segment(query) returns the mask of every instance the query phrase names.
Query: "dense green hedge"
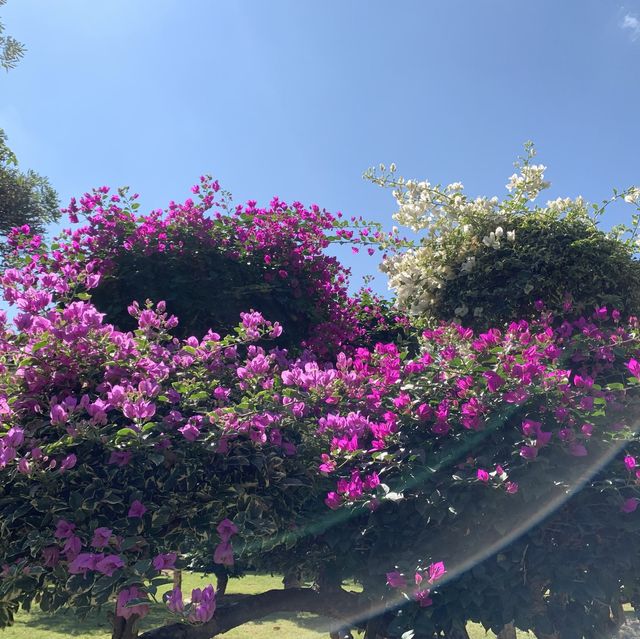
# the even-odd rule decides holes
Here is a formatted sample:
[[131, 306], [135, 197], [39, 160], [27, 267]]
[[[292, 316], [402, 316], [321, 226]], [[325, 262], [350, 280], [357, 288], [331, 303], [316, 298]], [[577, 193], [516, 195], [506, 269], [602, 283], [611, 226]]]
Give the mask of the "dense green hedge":
[[92, 292], [92, 300], [101, 311], [106, 313], [106, 319], [122, 330], [134, 330], [138, 323], [126, 310], [133, 299], [143, 303], [146, 299], [167, 301], [167, 311], [180, 318], [180, 323], [173, 333], [180, 337], [202, 337], [212, 326], [219, 333], [230, 332], [237, 323], [240, 313], [248, 309], [254, 309], [287, 328], [280, 341], [281, 345], [295, 345], [308, 338], [311, 325], [322, 320], [308, 299], [295, 295], [288, 280], [276, 279], [270, 283], [264, 280], [264, 270], [255, 265], [234, 260], [212, 249], [186, 254], [158, 254], [143, 255], [123, 252], [117, 259], [114, 270]]
[[[533, 313], [536, 300], [543, 300], [547, 309], [567, 314], [589, 312], [595, 307], [606, 306], [616, 308], [624, 314], [640, 314], [640, 265], [625, 243], [609, 237], [586, 218], [560, 217], [549, 214], [512, 214], [498, 219], [504, 232], [515, 231], [515, 241], [501, 241], [499, 248], [486, 247], [479, 239], [496, 229], [496, 221], [483, 221], [471, 240], [463, 240], [470, 235], [459, 228], [443, 239], [443, 243], [466, 243], [464, 252], [446, 251], [447, 255], [455, 255], [455, 261], [448, 265], [454, 274], [440, 290], [432, 309], [432, 314], [441, 319], [460, 317], [463, 323], [481, 328]], [[475, 265], [469, 272], [461, 271], [462, 264], [469, 258], [475, 258]], [[565, 303], [572, 300], [571, 308]]]

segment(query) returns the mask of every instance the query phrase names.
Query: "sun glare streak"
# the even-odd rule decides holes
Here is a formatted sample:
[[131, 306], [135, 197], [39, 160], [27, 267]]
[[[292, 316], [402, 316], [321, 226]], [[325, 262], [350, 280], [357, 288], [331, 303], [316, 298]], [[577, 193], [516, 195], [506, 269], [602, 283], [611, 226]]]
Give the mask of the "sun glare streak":
[[[495, 554], [532, 529], [566, 503], [571, 497], [577, 493], [624, 448], [626, 440], [614, 442], [598, 456], [593, 458], [588, 468], [583, 470], [571, 478], [564, 478], [562, 482], [554, 482], [557, 492], [549, 496], [544, 506], [540, 508], [538, 503], [532, 503], [531, 507], [536, 508], [535, 512], [521, 513], [514, 511], [504, 512], [505, 518], [515, 513], [511, 531], [497, 540], [485, 545], [481, 545], [475, 553], [467, 557], [463, 557], [453, 564], [447, 563], [447, 574], [439, 580], [436, 587], [440, 587], [446, 583], [453, 580]], [[407, 599], [403, 594], [397, 594], [370, 608], [366, 617], [361, 615], [355, 615], [347, 621], [343, 620], [335, 626], [336, 629], [350, 624], [356, 625], [385, 612], [406, 605]], [[420, 556], [417, 549], [415, 555]]]
[[[447, 562], [445, 576], [437, 581], [436, 589], [454, 580], [530, 531], [565, 504], [622, 451], [628, 439], [611, 440], [602, 450], [592, 453], [587, 468], [580, 467], [576, 464], [568, 464], [565, 468], [565, 474], [548, 483], [547, 495], [542, 506], [539, 500], [527, 504], [525, 509], [514, 508], [503, 513], [502, 528], [510, 528], [510, 532], [494, 540], [482, 539], [484, 530], [475, 526], [469, 525], [478, 538], [477, 551], [467, 556], [458, 557], [455, 562]], [[438, 459], [431, 465], [427, 464], [424, 472], [399, 486], [394, 487], [396, 492], [402, 493], [423, 484], [436, 472], [450, 466], [465, 455], [492, 432], [503, 427], [509, 417], [517, 411], [517, 406], [511, 406], [497, 419], [492, 421], [485, 430], [471, 435], [466, 441]], [[348, 510], [331, 511], [291, 533], [297, 540], [321, 534], [330, 528], [344, 523], [367, 512], [365, 506]], [[407, 597], [401, 593], [394, 593], [369, 607], [366, 614], [359, 613], [348, 619], [343, 619], [333, 625], [333, 630], [361, 624], [374, 617], [407, 604]], [[424, 555], [416, 548], [415, 553], [416, 557]], [[640, 426], [638, 421], [634, 431]], [[535, 472], [533, 465], [531, 472]], [[281, 541], [285, 541], [283, 534]]]

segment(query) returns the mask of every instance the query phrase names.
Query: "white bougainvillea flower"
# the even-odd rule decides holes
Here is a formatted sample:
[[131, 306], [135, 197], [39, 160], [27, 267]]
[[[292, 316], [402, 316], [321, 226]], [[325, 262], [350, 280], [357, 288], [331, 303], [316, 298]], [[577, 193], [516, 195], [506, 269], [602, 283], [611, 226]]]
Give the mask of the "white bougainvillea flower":
[[640, 203], [640, 188], [636, 187], [632, 187], [624, 197], [624, 201], [628, 203], [635, 204]]
[[490, 232], [488, 236], [483, 237], [482, 241], [487, 247], [496, 249], [500, 248], [500, 242], [498, 237], [497, 239], [495, 232]]
[[541, 165], [527, 165], [521, 167], [520, 174], [515, 173], [510, 177], [506, 187], [510, 192], [515, 192], [524, 196], [531, 201], [535, 200], [540, 191], [549, 187], [550, 183], [544, 180], [544, 173], [548, 167]]

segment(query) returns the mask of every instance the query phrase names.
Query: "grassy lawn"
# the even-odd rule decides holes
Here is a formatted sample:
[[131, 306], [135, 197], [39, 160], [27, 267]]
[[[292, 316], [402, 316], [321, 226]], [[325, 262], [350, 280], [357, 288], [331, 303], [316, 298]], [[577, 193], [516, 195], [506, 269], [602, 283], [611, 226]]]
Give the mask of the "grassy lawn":
[[[107, 639], [110, 635], [110, 630], [104, 614], [91, 616], [83, 620], [75, 618], [71, 613], [49, 615], [41, 613], [37, 608], [30, 613], [21, 612], [17, 615], [15, 625], [0, 633], [0, 639], [61, 639], [69, 637], [80, 639]], [[230, 639], [273, 639], [328, 639], [331, 622], [325, 618], [308, 613], [290, 614], [270, 615], [258, 621], [247, 624], [226, 633], [224, 637]], [[241, 579], [230, 580], [228, 588], [229, 593], [255, 593], [270, 589], [282, 587], [281, 577], [265, 575], [249, 575]], [[144, 619], [143, 630], [163, 625], [168, 619], [163, 603], [152, 606], [152, 613]], [[183, 573], [183, 592], [190, 593], [192, 588], [205, 586], [213, 580], [196, 573]], [[469, 626], [471, 639], [487, 639], [495, 637], [491, 633], [487, 633], [479, 626]]]

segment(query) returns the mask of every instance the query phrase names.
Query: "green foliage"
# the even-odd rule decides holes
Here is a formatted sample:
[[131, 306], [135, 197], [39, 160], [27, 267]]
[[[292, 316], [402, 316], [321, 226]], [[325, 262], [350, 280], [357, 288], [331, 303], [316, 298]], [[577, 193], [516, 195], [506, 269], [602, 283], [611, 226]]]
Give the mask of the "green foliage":
[[[15, 67], [18, 62], [22, 59], [26, 50], [24, 45], [11, 36], [7, 36], [3, 35], [4, 29], [4, 25], [0, 20], [0, 66], [4, 68], [7, 71]], [[6, 0], [0, 0], [0, 7], [6, 4]]]
[[[439, 291], [431, 312], [441, 320], [462, 316], [462, 323], [484, 328], [510, 319], [526, 317], [533, 313], [535, 300], [542, 300], [548, 309], [561, 314], [570, 310], [579, 315], [605, 305], [619, 310], [624, 314], [638, 314], [640, 310], [640, 264], [633, 256], [631, 249], [622, 241], [609, 237], [587, 218], [571, 215], [562, 217], [547, 210], [538, 210], [523, 214], [510, 213], [498, 218], [482, 220], [471, 232], [458, 228], [442, 239], [444, 253], [453, 257], [445, 265], [455, 273]], [[498, 224], [506, 231], [515, 231], [515, 241], [501, 241], [499, 248], [487, 247], [480, 239], [496, 229]], [[476, 264], [468, 273], [460, 268], [472, 257]], [[459, 246], [459, 251], [448, 250], [454, 245]]]
[[369, 289], [361, 289], [353, 299], [357, 320], [363, 330], [363, 334], [358, 341], [358, 345], [372, 348], [378, 343], [392, 343], [407, 349], [410, 353], [415, 354], [419, 348], [417, 332], [413, 328], [409, 319], [404, 313], [394, 306], [393, 302], [375, 294]]
[[230, 332], [237, 323], [240, 313], [252, 308], [287, 327], [278, 345], [292, 347], [308, 337], [311, 324], [321, 320], [318, 311], [304, 298], [294, 294], [288, 279], [275, 278], [271, 283], [264, 279], [264, 269], [251, 262], [235, 260], [211, 248], [187, 253], [145, 254], [124, 252], [116, 258], [115, 270], [105, 276], [98, 287], [92, 291], [92, 301], [106, 316], [107, 321], [126, 331], [136, 329], [137, 323], [126, 310], [132, 300], [165, 300], [169, 312], [179, 317], [180, 322], [173, 333], [180, 337], [203, 336], [212, 326], [220, 333]]
[[0, 235], [8, 235], [12, 228], [24, 225], [29, 225], [31, 233], [40, 234], [44, 231], [45, 225], [58, 219], [59, 215], [58, 208], [59, 204], [57, 193], [50, 185], [47, 178], [43, 177], [31, 170], [23, 172], [18, 168], [18, 162], [16, 156], [6, 144], [7, 136], [0, 128]]

